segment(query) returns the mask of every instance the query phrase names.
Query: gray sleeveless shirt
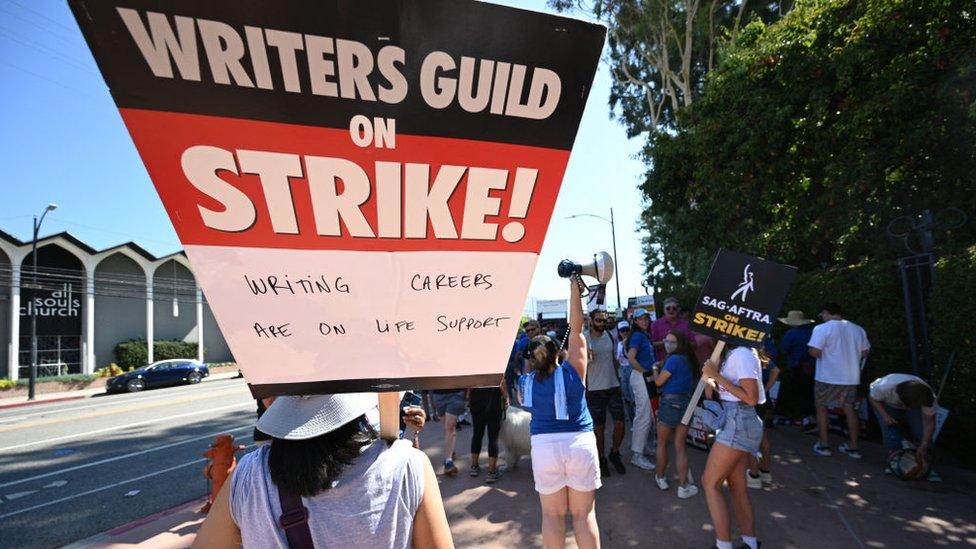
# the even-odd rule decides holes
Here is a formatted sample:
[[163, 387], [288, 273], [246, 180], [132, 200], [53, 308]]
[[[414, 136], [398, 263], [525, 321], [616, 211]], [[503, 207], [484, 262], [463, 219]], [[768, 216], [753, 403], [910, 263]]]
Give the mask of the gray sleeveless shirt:
[[[405, 440], [400, 440], [388, 447], [386, 441], [378, 440], [363, 451], [361, 456], [345, 469], [331, 488], [303, 501], [309, 512], [309, 526], [315, 546], [319, 548], [408, 548], [412, 546], [413, 519], [423, 497], [425, 455]], [[271, 479], [268, 467], [269, 446], [265, 445], [241, 458], [231, 480], [230, 509], [233, 520], [240, 528], [244, 548], [288, 548], [287, 539], [278, 522], [281, 512], [277, 489]]]

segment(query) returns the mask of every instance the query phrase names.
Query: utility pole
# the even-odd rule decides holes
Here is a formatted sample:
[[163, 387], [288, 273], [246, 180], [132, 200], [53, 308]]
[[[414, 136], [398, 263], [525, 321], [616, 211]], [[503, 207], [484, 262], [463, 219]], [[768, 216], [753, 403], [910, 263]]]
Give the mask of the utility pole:
[[31, 302], [27, 303], [31, 318], [31, 362], [29, 372], [28, 400], [35, 400], [35, 389], [37, 377], [38, 356], [37, 343], [37, 328], [36, 324], [37, 312], [32, 305], [38, 288], [37, 273], [38, 266], [37, 249], [37, 243], [40, 226], [48, 212], [55, 210], [58, 206], [52, 202], [46, 208], [39, 219], [35, 214], [33, 221], [32, 260], [32, 283]]

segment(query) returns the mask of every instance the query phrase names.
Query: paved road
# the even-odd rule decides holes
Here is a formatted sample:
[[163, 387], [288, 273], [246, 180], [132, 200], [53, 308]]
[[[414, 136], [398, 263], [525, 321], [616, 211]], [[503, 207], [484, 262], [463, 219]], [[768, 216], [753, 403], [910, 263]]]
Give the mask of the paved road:
[[155, 390], [137, 394], [107, 395], [77, 401], [45, 404], [0, 410], [0, 538], [4, 547], [51, 547], [75, 541], [174, 506], [205, 494], [208, 485], [202, 475], [203, 453], [214, 435], [229, 432], [238, 437], [238, 443], [250, 444], [254, 405], [242, 380], [233, 379]]

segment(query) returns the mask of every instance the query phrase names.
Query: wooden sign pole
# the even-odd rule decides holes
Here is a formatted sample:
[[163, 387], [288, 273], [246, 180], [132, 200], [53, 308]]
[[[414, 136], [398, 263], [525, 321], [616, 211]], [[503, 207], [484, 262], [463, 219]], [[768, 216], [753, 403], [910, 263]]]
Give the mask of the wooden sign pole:
[[399, 438], [399, 411], [400, 396], [399, 392], [378, 392], [379, 404], [380, 426], [380, 437], [385, 440], [395, 440]]
[[[693, 415], [694, 410], [702, 396], [707, 382], [703, 375], [697, 385], [680, 423], [684, 425], [688, 425]], [[710, 358], [711, 361], [720, 367], [721, 361], [720, 361], [722, 352], [726, 344], [723, 340], [717, 341]]]

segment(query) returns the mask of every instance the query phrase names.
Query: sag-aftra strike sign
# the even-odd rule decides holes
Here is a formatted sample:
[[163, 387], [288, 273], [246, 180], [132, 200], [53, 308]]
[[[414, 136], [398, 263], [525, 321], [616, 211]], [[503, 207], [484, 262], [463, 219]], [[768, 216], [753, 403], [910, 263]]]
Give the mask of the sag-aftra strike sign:
[[775, 318], [783, 303], [795, 277], [796, 268], [740, 253], [722, 249], [717, 254], [705, 285], [693, 310], [689, 325], [692, 330], [733, 344], [760, 348], [764, 339], [770, 334]]
[[507, 359], [604, 41], [605, 28], [584, 22], [477, 2], [451, 1], [96, 1], [70, 0], [71, 7], [188, 255], [222, 331], [256, 395], [497, 385]]

